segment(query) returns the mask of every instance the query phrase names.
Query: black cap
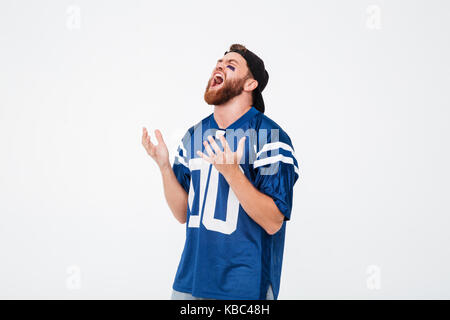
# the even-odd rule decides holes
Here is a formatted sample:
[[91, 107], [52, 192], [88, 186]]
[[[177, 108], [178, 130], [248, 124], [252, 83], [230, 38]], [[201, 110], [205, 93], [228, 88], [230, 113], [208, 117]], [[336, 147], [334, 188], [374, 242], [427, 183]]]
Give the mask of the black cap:
[[253, 92], [253, 105], [256, 109], [262, 113], [264, 113], [265, 109], [264, 101], [262, 96], [262, 92], [268, 83], [269, 75], [265, 68], [263, 60], [259, 58], [256, 54], [247, 49], [243, 50], [235, 49], [229, 50], [231, 51], [226, 51], [224, 55], [230, 52], [234, 52], [238, 53], [245, 59], [250, 70], [258, 84], [257, 88]]

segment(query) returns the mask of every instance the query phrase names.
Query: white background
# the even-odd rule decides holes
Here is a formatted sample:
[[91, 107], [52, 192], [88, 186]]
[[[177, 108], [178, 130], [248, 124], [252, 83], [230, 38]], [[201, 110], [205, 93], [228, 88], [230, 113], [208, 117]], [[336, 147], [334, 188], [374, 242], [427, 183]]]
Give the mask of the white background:
[[184, 243], [185, 227], [174, 220], [165, 202], [159, 172], [141, 145], [141, 127], [160, 128], [172, 151], [186, 130], [213, 111], [203, 100], [203, 92], [216, 61], [232, 43], [242, 43], [263, 58], [271, 78], [264, 92], [267, 114], [290, 134], [300, 163], [301, 177], [296, 184], [292, 220], [288, 222], [280, 299], [381, 299], [450, 298], [449, 202], [450, 38], [450, 4], [446, 1], [153, 1], [24, 1], [2, 0], [0, 7], [0, 298], [115, 299], [168, 299]]

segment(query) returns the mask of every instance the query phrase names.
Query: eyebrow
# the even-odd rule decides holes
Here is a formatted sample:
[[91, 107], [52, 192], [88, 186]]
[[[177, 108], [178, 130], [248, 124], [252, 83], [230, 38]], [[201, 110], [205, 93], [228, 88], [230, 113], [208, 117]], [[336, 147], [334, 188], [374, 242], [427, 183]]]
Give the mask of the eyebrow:
[[[238, 65], [239, 65], [238, 61], [234, 59], [229, 59], [224, 61], [228, 61], [229, 63], [233, 62]], [[220, 59], [218, 60], [217, 61], [217, 62], [221, 62], [224, 60]]]

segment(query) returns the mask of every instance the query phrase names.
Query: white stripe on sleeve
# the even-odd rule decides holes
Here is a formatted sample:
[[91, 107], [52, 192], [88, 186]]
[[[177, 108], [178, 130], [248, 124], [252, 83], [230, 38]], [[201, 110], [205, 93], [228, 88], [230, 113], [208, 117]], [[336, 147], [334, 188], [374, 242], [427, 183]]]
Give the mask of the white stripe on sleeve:
[[295, 166], [294, 161], [292, 157], [288, 157], [281, 154], [277, 154], [279, 155], [268, 157], [263, 159], [257, 160], [254, 162], [253, 167], [255, 168], [269, 164], [275, 163], [280, 161], [285, 163], [292, 164], [294, 167], [294, 171], [299, 175], [298, 170], [299, 171], [297, 166]]
[[256, 154], [256, 159], [264, 152], [281, 148], [282, 149], [286, 150], [292, 153], [292, 154], [295, 159], [295, 153], [291, 146], [288, 145], [288, 144], [281, 142], [272, 142], [274, 143], [269, 143], [264, 145], [262, 149]]

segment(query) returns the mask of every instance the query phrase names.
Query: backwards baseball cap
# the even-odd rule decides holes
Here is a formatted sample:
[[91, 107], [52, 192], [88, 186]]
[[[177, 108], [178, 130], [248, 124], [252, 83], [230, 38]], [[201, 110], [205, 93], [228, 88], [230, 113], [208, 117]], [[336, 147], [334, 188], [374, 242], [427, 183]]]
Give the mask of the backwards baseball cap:
[[230, 52], [235, 52], [239, 54], [246, 60], [248, 67], [253, 75], [255, 80], [257, 80], [258, 84], [257, 88], [253, 90], [253, 106], [263, 114], [265, 110], [265, 106], [264, 101], [262, 96], [262, 92], [268, 83], [269, 75], [265, 68], [263, 60], [261, 59], [255, 54], [241, 45], [243, 49], [233, 48], [233, 45], [230, 50], [225, 52], [224, 55]]

